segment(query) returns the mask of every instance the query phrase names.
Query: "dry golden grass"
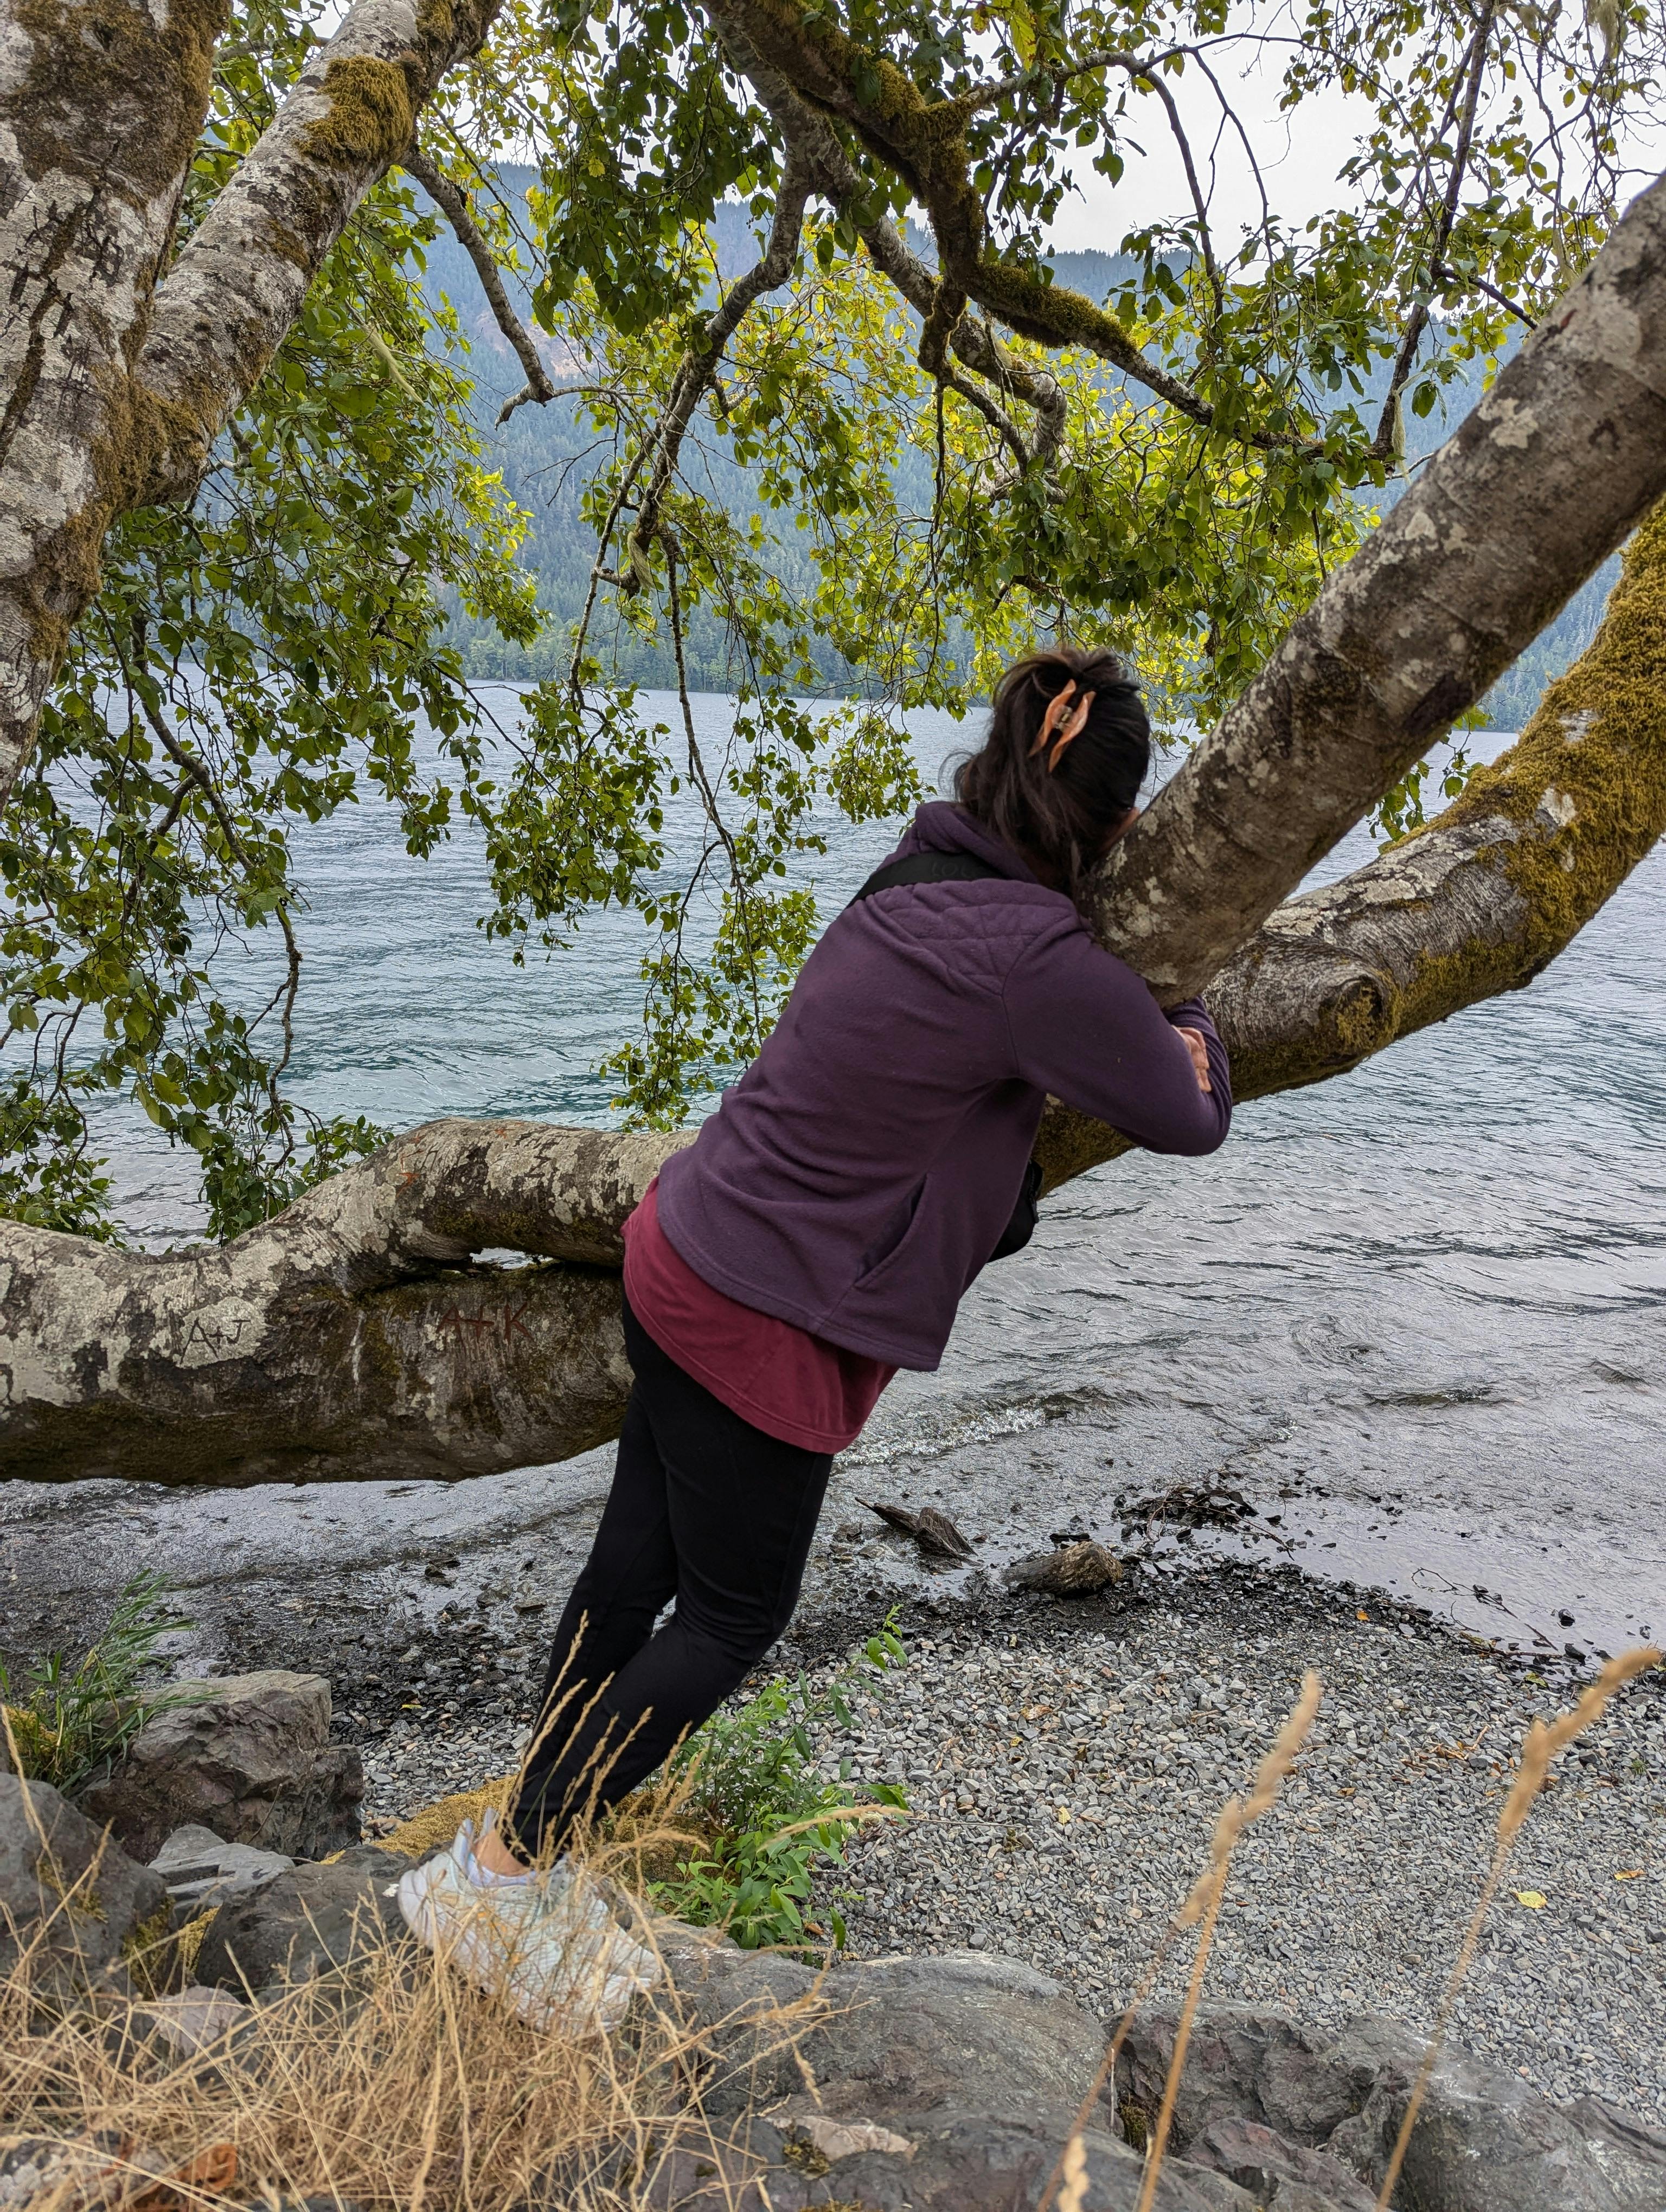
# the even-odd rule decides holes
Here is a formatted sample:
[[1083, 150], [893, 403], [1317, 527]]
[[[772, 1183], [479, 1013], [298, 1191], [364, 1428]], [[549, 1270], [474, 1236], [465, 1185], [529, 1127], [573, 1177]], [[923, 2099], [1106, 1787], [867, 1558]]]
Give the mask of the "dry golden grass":
[[1493, 1858], [1442, 1999], [1434, 2031], [1418, 2072], [1377, 2198], [1377, 2212], [1388, 2212], [1417, 2118], [1442, 2047], [1456, 1996], [1472, 1964], [1482, 1928], [1521, 1829], [1547, 1777], [1552, 1760], [1602, 1715], [1617, 1692], [1627, 1683], [1662, 1662], [1663, 1654], [1657, 1646], [1638, 1648], [1608, 1662], [1574, 1707], [1548, 1726], [1535, 1718], [1524, 1740], [1519, 1768], [1500, 1812]]
[[[533, 2032], [367, 1913], [344, 1990], [342, 1978], [283, 1987], [218, 2042], [187, 2056], [169, 2055], [144, 1998], [107, 1991], [67, 2001], [49, 1946], [89, 1923], [95, 1870], [81, 1882], [57, 1880], [61, 1905], [52, 1923], [24, 1933], [21, 1958], [0, 1983], [0, 2160], [25, 2141], [50, 2139], [39, 2185], [23, 2199], [0, 2178], [0, 2204], [27, 2201], [27, 2212], [211, 2212], [230, 2190], [240, 2203], [350, 2201], [369, 2212], [520, 2212], [529, 2201], [560, 2205], [562, 2212], [623, 2212], [643, 2201], [658, 2164], [683, 2144], [708, 2143], [698, 2106], [700, 2041], [672, 1995], [641, 2000], [623, 2032], [581, 2039]], [[1321, 1687], [1312, 1674], [1243, 1799], [1232, 1798], [1217, 1820], [1208, 1859], [1123, 2016], [1040, 2203], [1079, 2212], [1089, 2185], [1084, 2132], [1135, 2015], [1179, 1934], [1194, 1924], [1200, 1933], [1160, 2108], [1150, 2131], [1139, 2212], [1153, 2202], [1233, 1853], [1246, 1827], [1271, 1809], [1315, 1719]], [[1531, 1727], [1499, 1819], [1496, 1846], [1377, 2202], [1387, 2212], [1459, 1988], [1517, 1838], [1556, 1756], [1596, 1719], [1619, 1689], [1663, 1658], [1651, 1647], [1612, 1661], [1570, 1713]], [[697, 1838], [685, 1780], [635, 1795], [576, 1843], [589, 1870], [639, 1894], [648, 1873]], [[416, 1855], [448, 1842], [461, 1820], [503, 1803], [514, 1777], [446, 1800], [384, 1840], [390, 1850]], [[154, 1941], [130, 1962], [135, 1985], [155, 1996], [182, 1984], [195, 1959], [192, 1932]], [[772, 2015], [763, 2033], [788, 2048], [825, 2009], [818, 1992]]]
[[[625, 2029], [608, 2037], [535, 2033], [367, 1910], [351, 1960], [340, 1976], [285, 1985], [204, 2050], [177, 2056], [155, 2033], [155, 2003], [112, 1991], [68, 1997], [50, 1949], [87, 1921], [97, 1869], [80, 1882], [61, 1881], [62, 1909], [44, 1928], [4, 1929], [23, 1954], [0, 1984], [0, 2160], [32, 2138], [57, 2142], [23, 2200], [31, 2212], [208, 2212], [228, 2188], [239, 2203], [295, 2203], [309, 2197], [350, 2202], [370, 2212], [508, 2212], [538, 2201], [572, 2212], [617, 2212], [641, 2201], [658, 2164], [680, 2146], [709, 2144], [696, 2095], [700, 2041], [668, 1985], [639, 2001]], [[764, 2039], [792, 2045], [823, 2008], [812, 1996], [763, 2022]], [[179, 1977], [177, 1940], [130, 1961], [155, 1985]], [[625, 1869], [603, 1845], [588, 1860], [593, 1873], [616, 1877]], [[640, 1832], [623, 1850], [635, 1852], [649, 1840]]]
[[448, 1795], [399, 1825], [386, 1836], [374, 1839], [380, 1849], [399, 1855], [422, 1859], [450, 1845], [465, 1818], [478, 1826], [488, 1811], [502, 1813], [518, 1778], [508, 1774], [472, 1790]]

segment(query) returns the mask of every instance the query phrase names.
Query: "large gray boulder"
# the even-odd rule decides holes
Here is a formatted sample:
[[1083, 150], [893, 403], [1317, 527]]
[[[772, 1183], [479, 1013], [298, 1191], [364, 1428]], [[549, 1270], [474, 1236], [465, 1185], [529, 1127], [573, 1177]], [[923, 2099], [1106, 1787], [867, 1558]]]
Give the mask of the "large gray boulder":
[[393, 1945], [412, 1942], [391, 1892], [412, 1861], [371, 1845], [359, 1845], [329, 1863], [303, 1863], [254, 1889], [236, 1893], [217, 1908], [204, 1933], [194, 1967], [198, 1984], [253, 1994], [275, 1984], [334, 1977]]
[[[859, 2205], [861, 2212], [1028, 2212], [1039, 2200], [1063, 2138], [1033, 2124], [967, 2117], [942, 2121], [912, 2136], [910, 2157], [864, 2151], [817, 2171], [817, 2161], [800, 2163], [806, 2143], [788, 2129], [756, 2123], [743, 2143], [708, 2143], [685, 2133], [665, 2148], [634, 2200], [648, 2212], [809, 2212], [812, 2205]], [[1090, 2131], [1084, 2141], [1090, 2178], [1083, 2212], [1136, 2212], [1145, 2159], [1107, 2136]], [[1172, 2158], [1157, 2185], [1157, 2212], [1264, 2212], [1261, 2204], [1219, 2175]], [[539, 2194], [544, 2212], [567, 2212], [572, 2194]], [[1278, 2212], [1329, 2212], [1329, 2205], [1280, 2200]]]
[[[833, 2202], [915, 2212], [1021, 2212], [1037, 2200], [1104, 2052], [1104, 2028], [1031, 1968], [977, 1953], [876, 1961], [819, 1974], [793, 1961], [660, 1927], [672, 1985], [708, 2057], [700, 2102], [721, 2141], [703, 2150], [683, 2142], [644, 2201], [670, 2209], [728, 2203], [785, 2212]], [[1223, 2006], [1198, 2015], [1157, 2203], [1169, 2212], [1371, 2212], [1422, 2055], [1423, 2041], [1407, 2029], [1368, 2018], [1332, 2033], [1247, 2008]], [[1589, 2100], [1559, 2108], [1511, 2075], [1453, 2050], [1442, 2059], [1414, 2133], [1398, 2198], [1424, 2212], [1666, 2212], [1666, 2138]], [[1175, 2014], [1139, 2014], [1089, 2134], [1089, 2212], [1122, 2212], [1137, 2202], [1144, 2136], [1158, 2110], [1174, 2045]], [[908, 2152], [862, 2148], [818, 2173], [794, 2130], [830, 2120], [872, 2123], [907, 2142]]]
[[[1423, 2039], [1399, 2026], [1367, 2017], [1334, 2032], [1304, 2028], [1282, 2016], [1226, 2006], [1199, 2014], [1175, 2112], [1173, 2143], [1179, 2154], [1245, 2179], [1256, 2161], [1243, 2148], [1252, 2137], [1262, 2148], [1265, 2173], [1311, 2179], [1340, 2166], [1373, 2193], [1383, 2179], [1423, 2053]], [[1666, 2137], [1590, 2100], [1555, 2106], [1520, 2078], [1449, 2046], [1434, 2072], [1410, 2142], [1399, 2193], [1421, 2212], [1660, 2212], [1666, 2204]], [[1175, 2014], [1155, 2013], [1138, 2017], [1119, 2062], [1115, 2099], [1121, 2117], [1156, 2112], [1174, 2043]], [[1301, 2154], [1318, 2154], [1325, 2163], [1314, 2167]]]
[[931, 1957], [885, 1959], [834, 1972], [825, 1986], [835, 2013], [803, 2046], [817, 2080], [827, 2084], [824, 2107], [836, 2114], [870, 2108], [920, 2112], [952, 2108], [1017, 2121], [1080, 2103], [1103, 2057], [1105, 2039], [1100, 2023], [1071, 2000], [1057, 1983], [1018, 1960], [961, 1951]]
[[169, 1686], [192, 1702], [170, 1706], [141, 1729], [111, 1772], [79, 1793], [88, 1815], [109, 1826], [131, 1855], [149, 1861], [181, 1825], [200, 1825], [226, 1842], [248, 1844], [296, 1858], [315, 1858], [358, 1841], [364, 1783], [357, 1749], [330, 1742], [331, 1686], [321, 1677], [273, 1670]]
[[161, 1880], [131, 1858], [49, 1784], [0, 1773], [0, 1974], [10, 1971], [27, 1949], [44, 1974], [95, 1980], [119, 1961], [124, 1940], [137, 1932], [142, 1939], [165, 1932], [168, 1899]]
[[[1019, 1962], [971, 1952], [878, 1960], [821, 1974], [785, 1958], [675, 1935], [662, 1922], [656, 1929], [677, 1999], [708, 2054], [700, 2107], [713, 2124], [741, 2130], [721, 2156], [683, 2144], [644, 2196], [653, 2207], [773, 2206], [780, 2212], [831, 2203], [859, 2203], [877, 2212], [1006, 2212], [1036, 2203], [1104, 2053], [1104, 2030], [1048, 1978]], [[909, 2142], [913, 2154], [860, 2150], [818, 2175], [794, 2135], [810, 2112], [851, 2122], [871, 2121]], [[1176, 2160], [1164, 2172], [1157, 2200], [1162, 2212], [1252, 2212], [1256, 2201], [1221, 2172]], [[1134, 2212], [1143, 2171], [1139, 2154], [1106, 2132], [1089, 2135], [1090, 2212]], [[1349, 2212], [1316, 2198], [1289, 2201], [1288, 2212]], [[770, 2121], [745, 2123], [760, 2107], [770, 2111]]]
[[1020, 1962], [972, 1953], [879, 1960], [819, 1974], [788, 1959], [709, 1942], [680, 1947], [663, 1942], [670, 1979], [693, 2023], [703, 2030], [714, 2065], [702, 2093], [707, 2110], [721, 2116], [763, 2106], [801, 2092], [804, 2077], [780, 2015], [788, 2006], [814, 2007], [816, 2025], [793, 2022], [798, 2046], [831, 2112], [958, 2110], [1020, 2120], [1080, 2101], [1102, 2057], [1105, 2039], [1100, 2024], [1066, 1997], [1060, 1985]]

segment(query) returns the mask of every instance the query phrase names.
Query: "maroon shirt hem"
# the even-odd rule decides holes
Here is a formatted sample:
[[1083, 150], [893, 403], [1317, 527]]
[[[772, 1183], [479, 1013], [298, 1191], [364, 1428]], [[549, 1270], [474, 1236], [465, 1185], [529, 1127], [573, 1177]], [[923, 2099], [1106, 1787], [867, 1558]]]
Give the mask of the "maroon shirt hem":
[[690, 1266], [668, 1239], [657, 1217], [657, 1177], [623, 1226], [625, 1291], [637, 1320], [662, 1351], [739, 1418], [780, 1441], [814, 1452], [836, 1453], [854, 1442], [897, 1370], [894, 1365], [838, 1347], [783, 1319], [758, 1311], [711, 1285]]

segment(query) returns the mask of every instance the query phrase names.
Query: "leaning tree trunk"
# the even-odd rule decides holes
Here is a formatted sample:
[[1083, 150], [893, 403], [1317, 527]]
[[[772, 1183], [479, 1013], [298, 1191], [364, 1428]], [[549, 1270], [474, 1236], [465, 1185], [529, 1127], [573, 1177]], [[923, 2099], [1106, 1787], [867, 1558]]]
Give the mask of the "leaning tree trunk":
[[[1308, 870], [1496, 677], [1666, 489], [1666, 179], [1633, 207], [1596, 263], [1352, 562], [1332, 580], [1240, 702], [1112, 856], [1095, 926], [1170, 999], [1209, 979], [1242, 1097], [1322, 1079], [1457, 1007], [1527, 981], [1584, 924], [1666, 827], [1666, 544], [1657, 521], [1641, 533], [1602, 633], [1513, 750], [1428, 830], [1339, 885], [1280, 907]], [[407, 1473], [462, 1476], [568, 1455], [605, 1437], [617, 1423], [625, 1380], [617, 1325], [617, 1228], [664, 1152], [666, 1142], [508, 1124], [435, 1123], [223, 1248], [142, 1256], [0, 1224], [0, 1462], [7, 1474], [66, 1480], [97, 1474], [195, 1483]], [[234, 277], [298, 173], [323, 172], [308, 252], [331, 235], [407, 121], [392, 77], [417, 99], [443, 58], [434, 38], [476, 36], [489, 15], [360, 0], [337, 35], [409, 40], [397, 58], [359, 50], [298, 87], [245, 191], [186, 250]], [[157, 390], [186, 392], [194, 359], [210, 397], [147, 465], [188, 482], [201, 441], [300, 295], [281, 271], [228, 289], [250, 351], [212, 336], [217, 301], [181, 260], [159, 301], [145, 349]], [[1040, 1145], [1053, 1183], [1122, 1148], [1114, 1131], [1055, 1110]], [[557, 1263], [502, 1272], [462, 1266], [471, 1253], [502, 1246]], [[0, 526], [5, 522], [8, 457], [0, 452]]]
[[[0, 1463], [7, 1474], [50, 1480], [112, 1475], [184, 1484], [368, 1476], [394, 1472], [465, 1476], [569, 1455], [615, 1433], [629, 1379], [619, 1328], [619, 1226], [678, 1139], [554, 1129], [528, 1122], [429, 1123], [304, 1195], [271, 1222], [225, 1244], [137, 1255], [79, 1238], [0, 1223]], [[552, 1256], [562, 1265], [470, 1267], [471, 1252], [502, 1248]]]
[[311, 57], [268, 127], [170, 265], [184, 185], [207, 112], [213, 52], [229, 14], [224, 0], [0, 0], [0, 807], [32, 752], [42, 702], [64, 656], [71, 627], [97, 592], [102, 540], [118, 514], [195, 490], [215, 440], [282, 343], [313, 278], [367, 191], [411, 142], [414, 118], [447, 70], [478, 48], [502, 0], [359, 0]]
[[[177, 1484], [401, 1475], [463, 1476], [567, 1456], [616, 1432], [628, 1380], [618, 1323], [619, 1225], [679, 1137], [613, 1136], [523, 1123], [450, 1121], [420, 1127], [227, 1246], [136, 1256], [48, 1232], [0, 1224], [1, 1449], [7, 1474], [50, 1480], [116, 1474]], [[1552, 690], [1521, 740], [1431, 827], [1335, 885], [1288, 901], [1233, 957], [1211, 989], [1241, 1099], [1322, 1079], [1464, 1006], [1527, 982], [1575, 935], [1666, 830], [1666, 509], [1637, 534], [1602, 629], [1587, 654]], [[1039, 1147], [1050, 1184], [1112, 1157], [1126, 1141], [1102, 1124], [1053, 1108]], [[544, 1256], [545, 1265], [469, 1267], [470, 1254], [497, 1246]]]

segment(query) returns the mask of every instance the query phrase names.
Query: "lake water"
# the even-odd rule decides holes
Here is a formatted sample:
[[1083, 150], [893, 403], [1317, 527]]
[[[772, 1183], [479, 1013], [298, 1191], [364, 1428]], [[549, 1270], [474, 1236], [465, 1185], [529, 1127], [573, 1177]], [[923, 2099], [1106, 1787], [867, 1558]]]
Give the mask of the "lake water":
[[[1666, 1625], [1666, 1517], [1660, 1504], [1666, 1345], [1666, 864], [1657, 853], [1545, 977], [1402, 1044], [1348, 1077], [1243, 1110], [1227, 1147], [1204, 1163], [1126, 1158], [1053, 1196], [1030, 1250], [988, 1271], [967, 1299], [940, 1373], [899, 1378], [849, 1463], [913, 1471], [952, 1507], [988, 1517], [1044, 1462], [1073, 1513], [1111, 1528], [1130, 1498], [1224, 1479], [1260, 1509], [1258, 1549], [1279, 1549], [1314, 1571], [1394, 1587], [1488, 1634], [1590, 1650]], [[647, 933], [635, 918], [599, 915], [571, 951], [520, 969], [471, 926], [484, 896], [478, 850], [461, 838], [426, 864], [406, 858], [387, 812], [367, 803], [304, 841], [306, 966], [295, 1073], [307, 1104], [403, 1126], [442, 1112], [602, 1121], [607, 1090], [593, 1066], [631, 1020]], [[160, 1242], [193, 1230], [192, 1169], [126, 1111], [102, 1123], [131, 1232]], [[815, 877], [830, 913], [890, 847], [892, 830], [843, 826]], [[919, 757], [932, 775], [960, 735], [945, 717], [916, 722]], [[721, 743], [725, 702], [699, 702], [706, 739]], [[1361, 832], [1325, 868], [1338, 873], [1370, 854]], [[169, 1517], [207, 1510], [179, 1498]]]

